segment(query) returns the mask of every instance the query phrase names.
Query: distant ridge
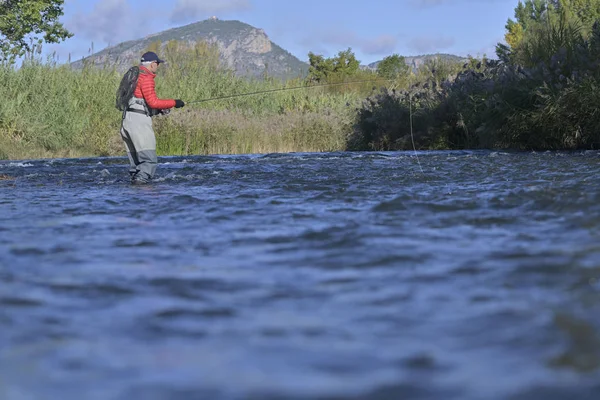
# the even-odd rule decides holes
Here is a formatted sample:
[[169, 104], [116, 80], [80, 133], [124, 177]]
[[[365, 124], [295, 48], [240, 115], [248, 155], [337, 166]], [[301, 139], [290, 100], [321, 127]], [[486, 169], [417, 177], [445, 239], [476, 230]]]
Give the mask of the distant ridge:
[[[415, 71], [425, 64], [429, 60], [438, 58], [445, 61], [449, 61], [453, 62], [462, 63], [468, 61], [468, 58], [446, 53], [437, 53], [433, 54], [428, 54], [413, 56], [404, 56], [406, 64], [408, 65]], [[378, 65], [382, 60], [368, 64], [367, 67], [369, 69], [376, 69]]]
[[[155, 33], [150, 34], [142, 38], [127, 41], [108, 47], [85, 58], [71, 63], [74, 68], [82, 68], [85, 62], [90, 62], [99, 67], [107, 64], [116, 65], [120, 71], [124, 71], [136, 62], [144, 51], [154, 42], [159, 42], [164, 46], [168, 42], [174, 40], [192, 44], [204, 41], [218, 47], [222, 65], [234, 71], [238, 76], [259, 77], [265, 74], [272, 77], [283, 79], [306, 77], [308, 72], [309, 64], [302, 61], [270, 40], [264, 30], [236, 20], [223, 20], [213, 17], [209, 19]], [[450, 61], [465, 62], [466, 58], [450, 54], [439, 53], [414, 56], [405, 56], [406, 63], [415, 71], [430, 59], [439, 58]], [[360, 68], [375, 70], [381, 61], [376, 61]]]

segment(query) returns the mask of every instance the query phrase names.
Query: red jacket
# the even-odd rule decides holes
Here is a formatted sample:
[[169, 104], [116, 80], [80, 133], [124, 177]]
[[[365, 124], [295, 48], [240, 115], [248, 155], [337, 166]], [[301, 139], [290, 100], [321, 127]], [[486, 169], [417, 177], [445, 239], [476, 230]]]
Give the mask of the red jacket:
[[139, 76], [134, 94], [135, 97], [144, 99], [149, 107], [155, 109], [167, 109], [175, 107], [175, 99], [159, 99], [156, 94], [155, 89], [155, 80], [156, 74], [154, 74], [146, 68], [140, 65], [140, 71]]

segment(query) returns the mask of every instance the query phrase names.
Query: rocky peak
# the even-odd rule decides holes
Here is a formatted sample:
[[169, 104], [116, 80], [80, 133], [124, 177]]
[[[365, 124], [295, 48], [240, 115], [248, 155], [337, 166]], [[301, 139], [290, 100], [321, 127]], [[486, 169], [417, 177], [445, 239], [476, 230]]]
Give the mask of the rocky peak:
[[[126, 42], [110, 47], [90, 56], [94, 64], [101, 66], [108, 62], [116, 62], [122, 70], [131, 65], [152, 42], [160, 42], [164, 45], [171, 40], [176, 40], [192, 44], [199, 41], [205, 41], [218, 47], [222, 64], [226, 67], [235, 71], [238, 75], [261, 76], [266, 72], [271, 76], [286, 78], [305, 76], [309, 66], [271, 41], [263, 29], [257, 28], [241, 22], [220, 20], [216, 17], [212, 17], [206, 20], [148, 35], [143, 38]], [[83, 60], [73, 63], [74, 68], [83, 66]]]

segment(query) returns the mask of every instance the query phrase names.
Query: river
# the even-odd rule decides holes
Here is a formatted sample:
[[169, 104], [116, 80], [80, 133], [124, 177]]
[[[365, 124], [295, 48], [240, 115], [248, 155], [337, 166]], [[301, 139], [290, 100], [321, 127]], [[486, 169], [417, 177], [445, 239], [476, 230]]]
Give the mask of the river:
[[128, 184], [126, 158], [103, 158], [0, 161], [0, 362], [0, 398], [9, 400], [42, 399], [458, 399], [599, 399], [600, 386], [600, 152], [551, 153], [471, 151], [437, 152], [343, 153], [176, 157], [160, 157], [156, 182], [145, 187]]

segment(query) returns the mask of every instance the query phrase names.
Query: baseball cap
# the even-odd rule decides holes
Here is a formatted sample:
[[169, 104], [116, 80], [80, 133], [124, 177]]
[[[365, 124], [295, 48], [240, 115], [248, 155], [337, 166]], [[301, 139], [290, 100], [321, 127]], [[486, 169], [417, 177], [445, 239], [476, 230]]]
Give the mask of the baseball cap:
[[157, 54], [154, 52], [147, 52], [143, 54], [141, 58], [141, 62], [153, 62], [155, 61], [159, 63], [164, 63], [165, 61], [159, 58]]

